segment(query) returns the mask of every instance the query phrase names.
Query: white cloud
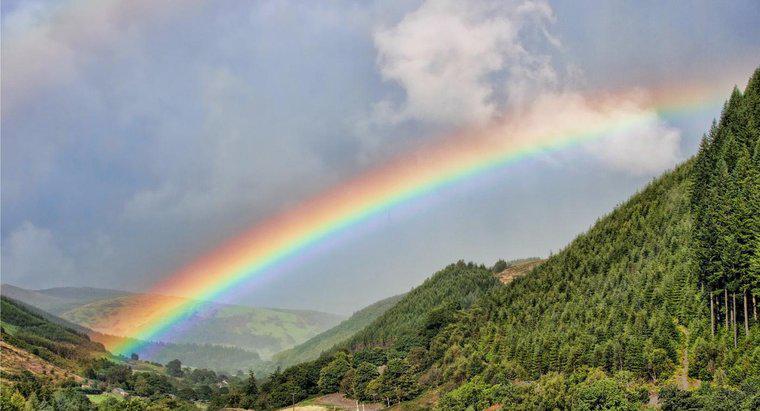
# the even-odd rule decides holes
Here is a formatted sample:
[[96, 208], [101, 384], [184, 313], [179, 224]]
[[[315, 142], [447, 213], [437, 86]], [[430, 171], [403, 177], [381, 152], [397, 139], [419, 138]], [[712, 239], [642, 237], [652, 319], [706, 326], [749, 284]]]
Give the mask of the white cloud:
[[48, 286], [53, 278], [60, 284], [65, 283], [68, 277], [74, 273], [74, 263], [58, 245], [51, 231], [34, 225], [30, 222], [26, 221], [8, 236], [3, 245], [3, 282], [7, 281], [27, 285], [39, 284], [43, 286]]
[[[610, 169], [626, 172], [633, 175], [655, 175], [673, 166], [683, 159], [680, 150], [681, 134], [679, 130], [668, 125], [658, 117], [657, 112], [650, 106], [646, 93], [638, 91], [591, 98], [578, 92], [544, 93], [529, 105], [511, 112], [513, 116], [504, 125], [504, 135], [509, 135], [511, 129], [519, 128], [529, 130], [528, 135], [557, 137], [586, 134], [591, 130], [598, 129], [589, 141], [582, 144], [582, 151], [589, 157]], [[578, 158], [557, 155], [553, 156], [567, 162], [577, 162]]]
[[548, 35], [546, 24], [554, 19], [551, 8], [544, 1], [502, 2], [464, 2], [449, 0], [428, 0], [394, 26], [379, 29], [373, 34], [378, 54], [378, 66], [383, 77], [400, 85], [406, 94], [404, 102], [391, 111], [387, 102], [380, 102], [380, 119], [391, 123], [410, 119], [457, 126], [488, 123], [500, 111], [505, 97], [513, 103], [521, 103], [527, 99], [528, 93], [556, 82], [556, 75], [548, 57], [528, 50], [521, 32], [527, 28], [537, 29], [550, 44], [558, 45], [559, 41]]
[[[405, 93], [405, 99], [399, 105], [385, 99], [377, 103], [372, 114], [373, 121], [390, 125], [406, 120], [456, 127], [488, 124], [497, 120], [510, 118], [514, 121], [521, 116], [539, 116], [530, 121], [521, 121], [531, 127], [553, 127], [557, 129], [566, 122], [557, 117], [564, 116], [567, 121], [583, 125], [591, 121], [602, 122], [616, 115], [637, 119], [634, 126], [583, 146], [586, 153], [609, 168], [637, 175], [652, 175], [674, 165], [680, 158], [680, 132], [663, 121], [646, 104], [646, 97], [642, 92], [620, 95], [601, 106], [589, 102], [577, 88], [585, 82], [579, 68], [571, 64], [562, 69], [555, 67], [550, 56], [533, 50], [538, 49], [550, 50], [561, 48], [561, 40], [550, 34], [547, 26], [555, 20], [552, 8], [544, 1], [495, 2], [489, 1], [463, 2], [444, 0], [428, 0], [393, 26], [377, 30], [374, 35], [379, 70], [384, 78], [400, 85]], [[366, 132], [367, 124], [361, 124], [370, 150], [382, 145], [379, 138]]]
[[680, 130], [667, 125], [651, 110], [640, 108], [636, 114], [642, 118], [640, 122], [625, 131], [613, 133], [602, 140], [584, 145], [585, 149], [596, 159], [611, 168], [635, 175], [655, 175], [675, 165], [683, 159], [680, 148], [681, 134]]

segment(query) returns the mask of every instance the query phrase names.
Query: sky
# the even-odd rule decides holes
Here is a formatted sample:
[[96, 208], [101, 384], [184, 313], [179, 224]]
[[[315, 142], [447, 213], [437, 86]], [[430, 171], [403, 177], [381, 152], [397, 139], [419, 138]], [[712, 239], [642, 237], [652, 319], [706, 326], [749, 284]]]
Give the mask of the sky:
[[[760, 5], [757, 1], [713, 2], [480, 1], [180, 2], [60, 1], [6, 1], [2, 2], [2, 282], [25, 287], [86, 286], [142, 291], [219, 244], [272, 215], [409, 150], [460, 130], [489, 124], [505, 113], [559, 95], [636, 89], [643, 97], [653, 90], [690, 81], [724, 87], [726, 97], [734, 84], [743, 85], [760, 60]], [[662, 172], [693, 155], [700, 137], [720, 110], [717, 105], [674, 120], [655, 116], [631, 135], [616, 136], [555, 153], [539, 155], [460, 185], [447, 187], [331, 239], [298, 265], [278, 267], [267, 279], [218, 297], [225, 302], [350, 313], [381, 298], [407, 291], [441, 268], [460, 259], [482, 263], [555, 253], [594, 222]], [[635, 98], [619, 105], [637, 105]]]

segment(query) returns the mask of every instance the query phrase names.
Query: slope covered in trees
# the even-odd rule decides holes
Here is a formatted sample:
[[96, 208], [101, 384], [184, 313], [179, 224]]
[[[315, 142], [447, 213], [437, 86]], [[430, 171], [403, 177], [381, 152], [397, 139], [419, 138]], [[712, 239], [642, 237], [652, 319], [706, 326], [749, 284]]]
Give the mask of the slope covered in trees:
[[[511, 390], [513, 379], [539, 381], [536, 386], [552, 384], [565, 390], [563, 407], [583, 407], [587, 398], [580, 391], [590, 375], [595, 375], [590, 385], [614, 385], [615, 380], [624, 379], [620, 400], [634, 405], [642, 400], [626, 390], [632, 385], [647, 383], [663, 386], [661, 401], [668, 407], [681, 401], [708, 408], [720, 403], [735, 409], [755, 409], [760, 401], [760, 328], [750, 313], [751, 300], [741, 307], [730, 300], [722, 314], [728, 318], [724, 332], [711, 333], [710, 296], [721, 293], [752, 295], [758, 290], [751, 262], [758, 251], [758, 169], [760, 69], [753, 76], [744, 94], [735, 89], [720, 118], [704, 141], [698, 157], [659, 178], [535, 270], [531, 275], [514, 281], [512, 285], [494, 290], [466, 311], [431, 344], [431, 353], [441, 370], [443, 383], [466, 384], [448, 397], [443, 404], [458, 405], [473, 401], [521, 404], [524, 399], [493, 396], [486, 391]], [[701, 382], [701, 388], [696, 392], [679, 391], [668, 384], [691, 387]], [[679, 381], [679, 372], [701, 380], [690, 385], [686, 375]], [[743, 319], [745, 330], [738, 334], [736, 324]]]
[[397, 295], [381, 300], [358, 311], [349, 318], [345, 320], [336, 326], [320, 334], [297, 346], [279, 353], [273, 357], [273, 361], [280, 366], [286, 367], [307, 361], [315, 360], [322, 353], [345, 341], [367, 326], [402, 299], [403, 295]]

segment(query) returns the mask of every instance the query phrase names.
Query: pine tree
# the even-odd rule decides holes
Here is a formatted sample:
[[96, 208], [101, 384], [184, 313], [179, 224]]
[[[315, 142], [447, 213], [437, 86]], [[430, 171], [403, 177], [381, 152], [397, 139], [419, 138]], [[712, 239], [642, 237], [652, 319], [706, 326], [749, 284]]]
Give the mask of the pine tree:
[[[751, 246], [752, 250], [750, 258], [747, 279], [748, 288], [752, 295], [753, 303], [753, 319], [757, 320], [757, 313], [756, 296], [760, 295], [760, 136], [756, 136], [752, 159], [749, 169], [748, 212], [751, 217], [750, 223], [751, 239]], [[757, 70], [753, 79], [756, 83], [760, 81], [758, 77], [760, 74], [760, 70]]]

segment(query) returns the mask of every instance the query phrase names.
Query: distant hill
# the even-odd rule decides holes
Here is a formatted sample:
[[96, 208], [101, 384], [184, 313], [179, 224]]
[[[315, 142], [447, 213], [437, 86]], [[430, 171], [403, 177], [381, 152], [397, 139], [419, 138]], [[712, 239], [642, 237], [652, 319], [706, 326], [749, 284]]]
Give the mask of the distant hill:
[[135, 293], [120, 290], [86, 287], [57, 287], [51, 288], [37, 290], [37, 292], [46, 295], [79, 302], [82, 303], [94, 301], [102, 299], [111, 298], [134, 294]]
[[[240, 370], [244, 371], [252, 369], [262, 373], [272, 369], [272, 364], [261, 359], [258, 353], [249, 351], [234, 347], [208, 344], [197, 344], [149, 343], [144, 345], [138, 353], [143, 360], [156, 362], [164, 364], [174, 359], [179, 359], [185, 365], [197, 368], [205, 368], [232, 373]], [[88, 336], [90, 340], [108, 347], [124, 342], [125, 338], [100, 333], [88, 328], [53, 315], [36, 307], [15, 300], [9, 299], [12, 303], [30, 313], [66, 329]]]
[[278, 365], [285, 367], [299, 363], [316, 359], [323, 352], [348, 339], [361, 330], [397, 303], [403, 298], [403, 294], [384, 299], [362, 309], [353, 314], [353, 315], [336, 326], [316, 336], [297, 346], [279, 353], [273, 357], [273, 361]]
[[38, 291], [26, 289], [3, 283], [0, 287], [0, 294], [18, 301], [20, 301], [49, 312], [59, 312], [66, 309], [73, 308], [81, 302], [65, 298], [45, 294]]
[[[338, 315], [311, 311], [285, 310], [209, 303], [194, 314], [194, 318], [187, 323], [194, 325], [169, 342], [177, 343], [212, 344], [231, 346], [258, 353], [262, 358], [267, 358], [276, 353], [305, 341], [340, 322], [344, 317]], [[185, 300], [180, 298], [154, 295], [138, 294], [127, 296], [97, 300], [68, 310], [60, 314], [63, 318], [102, 333], [120, 336], [126, 335], [129, 331], [121, 321], [148, 301], [154, 302], [158, 299]]]
[[[164, 342], [171, 343], [209, 345], [220, 345], [239, 348], [250, 354], [254, 353], [264, 358], [294, 346], [336, 325], [346, 317], [339, 315], [315, 311], [261, 308], [226, 304], [206, 303], [202, 311], [196, 313], [195, 326], [176, 340]], [[84, 287], [64, 287], [39, 290], [29, 290], [4, 283], [2, 287], [2, 294], [47, 312], [54, 312], [61, 318], [70, 322], [109, 336], [123, 336], [128, 332], [119, 320], [148, 300], [153, 301], [159, 299], [186, 300], [179, 297], [132, 293], [123, 291]], [[252, 358], [243, 364], [247, 366], [260, 360]], [[107, 346], [112, 337], [102, 339]]]

